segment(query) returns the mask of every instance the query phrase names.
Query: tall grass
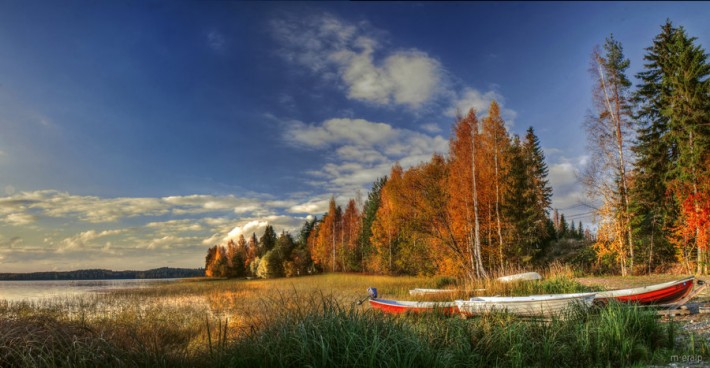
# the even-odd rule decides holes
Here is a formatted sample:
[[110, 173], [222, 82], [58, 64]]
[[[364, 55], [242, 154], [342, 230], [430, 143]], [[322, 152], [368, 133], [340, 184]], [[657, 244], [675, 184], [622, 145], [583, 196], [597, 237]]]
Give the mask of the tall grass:
[[[679, 346], [679, 331], [674, 323], [660, 323], [650, 311], [613, 305], [597, 311], [574, 310], [565, 318], [542, 321], [523, 320], [506, 314], [493, 314], [467, 320], [432, 315], [410, 316], [390, 316], [352, 302], [364, 295], [366, 286], [376, 286], [388, 295], [403, 296], [413, 287], [433, 287], [437, 281], [432, 279], [350, 275], [322, 275], [289, 280], [240, 281], [234, 280], [183, 282], [147, 289], [127, 290], [78, 298], [58, 299], [29, 303], [0, 302], [0, 367], [154, 367], [271, 366], [279, 367], [372, 366], [442, 367], [447, 366], [622, 366], [666, 361], [670, 351], [707, 351], [707, 346], [697, 341], [687, 341]], [[579, 285], [558, 271], [543, 282], [490, 286], [493, 293], [560, 292], [578, 291]]]
[[325, 296], [318, 304], [311, 304], [312, 309], [293, 311], [286, 307], [276, 314], [272, 322], [265, 328], [236, 341], [217, 361], [236, 366], [264, 365], [275, 367], [297, 367], [301, 366], [322, 367], [394, 367], [507, 366], [511, 367], [558, 366], [624, 366], [653, 361], [675, 346], [668, 338], [668, 329], [657, 321], [653, 312], [614, 304], [596, 313], [581, 310], [571, 311], [568, 317], [544, 321], [522, 320], [506, 314], [492, 314], [469, 320], [431, 316], [389, 316], [371, 311], [343, 307]]

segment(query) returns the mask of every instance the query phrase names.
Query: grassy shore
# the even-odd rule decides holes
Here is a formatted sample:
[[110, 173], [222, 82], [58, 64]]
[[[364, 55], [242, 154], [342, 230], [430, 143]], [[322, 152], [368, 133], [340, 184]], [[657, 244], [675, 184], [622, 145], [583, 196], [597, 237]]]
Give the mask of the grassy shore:
[[[32, 303], [10, 303], [0, 301], [0, 367], [61, 367], [134, 366], [191, 367], [225, 366], [344, 367], [369, 366], [437, 367], [462, 366], [621, 366], [668, 363], [671, 355], [706, 353], [707, 344], [691, 339], [678, 340], [679, 327], [674, 323], [660, 322], [651, 311], [613, 305], [602, 310], [573, 311], [565, 318], [543, 321], [522, 320], [510, 315], [498, 314], [465, 320], [438, 316], [388, 316], [353, 302], [365, 296], [367, 286], [376, 286], [383, 297], [409, 300], [408, 290], [415, 287], [438, 287], [452, 280], [408, 277], [369, 276], [353, 274], [331, 274], [279, 280], [219, 280], [193, 279], [141, 289], [123, 290], [77, 298], [48, 300]], [[490, 281], [454, 287], [467, 290], [486, 289], [478, 295], [521, 295], [586, 291], [593, 287], [580, 285], [568, 273], [551, 270], [543, 282], [498, 285]]]

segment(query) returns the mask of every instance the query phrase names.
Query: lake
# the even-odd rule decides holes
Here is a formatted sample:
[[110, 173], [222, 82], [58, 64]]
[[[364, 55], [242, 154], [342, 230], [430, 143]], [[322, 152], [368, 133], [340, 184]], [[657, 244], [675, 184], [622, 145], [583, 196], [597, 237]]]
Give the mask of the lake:
[[119, 280], [59, 280], [37, 281], [0, 281], [0, 300], [17, 301], [27, 300], [28, 301], [36, 301], [42, 299], [72, 297], [124, 288], [137, 288], [148, 287], [155, 283], [173, 282], [179, 279], [121, 279]]

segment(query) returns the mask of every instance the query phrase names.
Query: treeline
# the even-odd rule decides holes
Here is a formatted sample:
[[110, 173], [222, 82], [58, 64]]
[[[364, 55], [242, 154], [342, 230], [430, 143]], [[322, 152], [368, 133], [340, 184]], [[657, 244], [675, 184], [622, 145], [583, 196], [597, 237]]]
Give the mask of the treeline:
[[164, 267], [143, 271], [134, 271], [130, 270], [124, 271], [115, 271], [103, 269], [93, 269], [57, 272], [14, 273], [0, 273], [0, 280], [17, 281], [42, 280], [91, 280], [114, 279], [151, 279], [196, 277], [204, 275], [204, 269], [172, 268]]
[[453, 127], [448, 156], [436, 154], [428, 161], [406, 170], [398, 164], [393, 165], [389, 176], [376, 180], [364, 204], [359, 205], [355, 199], [350, 199], [344, 209], [331, 197], [328, 212], [320, 218], [305, 223], [296, 240], [285, 231], [278, 238], [271, 226], [259, 240], [254, 233], [247, 241], [242, 235], [237, 241], [210, 248], [206, 258], [206, 276], [240, 277], [245, 276], [267, 277], [290, 276], [315, 272], [363, 272], [397, 274], [438, 274], [472, 278], [485, 277], [493, 270], [498, 270], [508, 266], [529, 263], [547, 242], [558, 238], [558, 229], [549, 217], [551, 190], [547, 179], [548, 171], [539, 141], [531, 126], [522, 138], [508, 133], [498, 105], [494, 100], [486, 116], [480, 122], [474, 110], [458, 118]]
[[300, 235], [296, 240], [287, 232], [283, 232], [277, 237], [276, 233], [271, 225], [267, 225], [263, 235], [258, 239], [254, 232], [247, 242], [243, 234], [239, 237], [237, 241], [231, 240], [224, 246], [216, 245], [208, 250], [205, 262], [205, 275], [209, 277], [258, 277], [262, 278], [289, 277], [308, 274], [317, 271], [314, 267], [306, 241], [316, 222], [315, 220], [305, 222]]
[[643, 70], [635, 75], [639, 82], [634, 89], [626, 73], [631, 61], [624, 57], [622, 44], [610, 36], [603, 47], [594, 50], [590, 70], [594, 83], [593, 97], [594, 107], [585, 126], [593, 157], [584, 178], [590, 193], [603, 201], [596, 213], [599, 226], [595, 246], [600, 261], [624, 274], [646, 272], [680, 263], [686, 272], [708, 273], [708, 250], [710, 231], [710, 78], [710, 66], [707, 62], [707, 55], [694, 37], [689, 36], [683, 27], [677, 27], [667, 20], [644, 54]]

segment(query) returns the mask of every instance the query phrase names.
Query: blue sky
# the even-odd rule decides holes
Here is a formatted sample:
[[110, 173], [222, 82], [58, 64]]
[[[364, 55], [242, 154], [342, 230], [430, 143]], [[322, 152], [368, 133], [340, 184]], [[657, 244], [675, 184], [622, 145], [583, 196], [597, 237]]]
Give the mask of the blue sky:
[[364, 197], [373, 180], [387, 173], [395, 160], [407, 167], [428, 159], [435, 152], [445, 153], [455, 111], [475, 107], [483, 113], [490, 100], [498, 99], [511, 132], [520, 134], [533, 125], [546, 152], [554, 194], [553, 206], [588, 224], [593, 220], [578, 203], [586, 200], [574, 173], [586, 164], [585, 136], [580, 127], [591, 104], [591, 80], [587, 72], [591, 50], [613, 32], [631, 60], [630, 76], [641, 70], [643, 53], [667, 17], [685, 28], [705, 46], [710, 45], [710, 6], [706, 3], [661, 2], [541, 3], [352, 3], [198, 2], [23, 2], [0, 3], [0, 273], [84, 268], [143, 269], [163, 266], [201, 267], [207, 247], [243, 233], [259, 232], [269, 222], [279, 230], [296, 230], [308, 216], [323, 214], [332, 194], [342, 203], [360, 191]]

